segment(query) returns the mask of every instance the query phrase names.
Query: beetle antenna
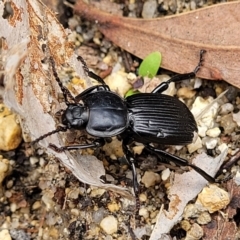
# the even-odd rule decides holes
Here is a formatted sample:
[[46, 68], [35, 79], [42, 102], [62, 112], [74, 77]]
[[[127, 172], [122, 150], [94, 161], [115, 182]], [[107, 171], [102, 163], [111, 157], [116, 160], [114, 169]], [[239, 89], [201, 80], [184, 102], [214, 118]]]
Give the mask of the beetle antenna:
[[88, 68], [86, 63], [84, 59], [80, 56], [79, 57], [78, 55], [77, 60], [81, 62], [83, 66], [82, 66], [84, 70], [87, 74], [90, 72], [89, 68]]
[[203, 56], [206, 52], [207, 51], [203, 49], [201, 50], [200, 51], [200, 59], [198, 64], [194, 70], [195, 71], [193, 71], [196, 75], [197, 73], [201, 67], [203, 63], [204, 59]]
[[86, 63], [82, 57], [80, 56], [78, 56], [77, 59], [78, 60], [82, 63], [84, 71], [86, 72], [89, 77], [95, 79], [95, 80], [103, 85], [107, 85], [106, 84], [102, 78], [97, 75], [93, 72], [88, 69], [90, 68], [88, 68]]
[[54, 77], [62, 91], [65, 101], [66, 105], [70, 105], [70, 102], [68, 100], [69, 97], [73, 102], [76, 102], [75, 99], [67, 88], [64, 86], [63, 85], [57, 73], [55, 62], [52, 56], [51, 55], [49, 59], [50, 61]]
[[64, 126], [59, 126], [58, 128], [41, 136], [33, 141], [32, 142], [31, 144], [33, 145], [45, 138], [56, 133], [60, 132], [64, 132], [68, 130], [70, 128], [66, 126], [62, 127]]

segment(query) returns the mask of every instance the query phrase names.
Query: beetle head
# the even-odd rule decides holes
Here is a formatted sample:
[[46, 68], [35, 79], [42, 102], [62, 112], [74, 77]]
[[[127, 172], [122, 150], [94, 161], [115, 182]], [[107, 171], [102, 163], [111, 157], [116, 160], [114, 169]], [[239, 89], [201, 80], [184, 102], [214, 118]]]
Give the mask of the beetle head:
[[85, 127], [88, 121], [88, 111], [86, 107], [85, 107], [81, 104], [70, 104], [65, 111], [62, 116], [62, 123], [70, 128], [81, 129]]

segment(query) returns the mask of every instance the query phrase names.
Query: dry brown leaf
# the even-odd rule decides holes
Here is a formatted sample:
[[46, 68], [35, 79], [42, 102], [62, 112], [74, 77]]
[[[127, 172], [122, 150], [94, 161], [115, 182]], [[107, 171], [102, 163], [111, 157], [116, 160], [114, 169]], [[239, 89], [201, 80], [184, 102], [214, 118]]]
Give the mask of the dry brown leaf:
[[[8, 19], [3, 19], [4, 2], [0, 0], [0, 35], [3, 41], [3, 48], [2, 53], [5, 66], [5, 76], [4, 81], [5, 85], [4, 96], [4, 102], [22, 117], [23, 130], [28, 133], [32, 140], [57, 128], [54, 115], [59, 109], [67, 107], [64, 104], [61, 106], [57, 98], [57, 93], [61, 92], [58, 85], [52, 75], [52, 70], [43, 60], [50, 56], [53, 57], [59, 70], [60, 70], [62, 65], [72, 66], [82, 79], [87, 79], [82, 67], [77, 59], [70, 42], [68, 40], [68, 34], [55, 17], [55, 14], [40, 1], [36, 0], [13, 0], [10, 1], [13, 12], [13, 16]], [[57, 153], [48, 148], [49, 143], [53, 143], [59, 146], [64, 145], [60, 134], [55, 134], [39, 142], [40, 145], [46, 148], [49, 153], [53, 154], [62, 161], [65, 166], [70, 169], [77, 178], [81, 181], [88, 184], [116, 191], [127, 197], [132, 198], [131, 194], [124, 189], [114, 185], [102, 183], [100, 176], [105, 174], [102, 162], [98, 160], [93, 156], [72, 155], [69, 152]], [[86, 83], [87, 87], [89, 86], [89, 79]]]
[[240, 87], [240, 83], [239, 79], [240, 73], [240, 45], [239, 41], [240, 29], [240, 1], [224, 3], [185, 13], [173, 16], [148, 20], [120, 17], [103, 12], [85, 3], [81, 0], [78, 1], [74, 8], [75, 12], [87, 19], [98, 22], [100, 31], [107, 37], [116, 44], [127, 51], [143, 59], [148, 54], [155, 51], [160, 51], [163, 56], [161, 67], [180, 73], [184, 73], [192, 71], [195, 67], [198, 61], [200, 49], [205, 49], [207, 52], [204, 58], [204, 65], [199, 72], [197, 76], [208, 79], [223, 79], [233, 85]]

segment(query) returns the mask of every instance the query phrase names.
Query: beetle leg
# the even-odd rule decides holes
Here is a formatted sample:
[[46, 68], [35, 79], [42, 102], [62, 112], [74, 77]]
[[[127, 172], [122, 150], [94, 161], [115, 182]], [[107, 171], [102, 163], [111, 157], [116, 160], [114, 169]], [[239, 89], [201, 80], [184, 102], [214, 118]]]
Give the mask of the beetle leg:
[[182, 158], [175, 156], [165, 151], [158, 149], [155, 148], [149, 145], [147, 145], [146, 148], [147, 149], [156, 154], [173, 162], [177, 165], [180, 166], [188, 166], [192, 168], [208, 181], [211, 183], [215, 183], [216, 182], [214, 178], [198, 167], [190, 163], [186, 160]]
[[138, 185], [136, 169], [135, 165], [135, 161], [134, 157], [132, 153], [129, 149], [126, 143], [126, 141], [124, 138], [122, 145], [123, 151], [126, 157], [126, 159], [128, 163], [131, 167], [133, 179], [133, 187], [135, 196], [138, 196], [139, 192], [139, 185]]
[[103, 85], [107, 85], [106, 84], [103, 79], [91, 71], [89, 69], [87, 66], [86, 62], [84, 60], [81, 56], [78, 56], [77, 59], [83, 64], [83, 68], [88, 75], [90, 77], [94, 79]]
[[167, 90], [170, 84], [170, 83], [175, 82], [176, 82], [188, 79], [195, 77], [195, 72], [190, 72], [192, 73], [180, 74], [176, 75], [169, 79], [168, 81], [164, 82], [163, 82], [152, 91], [151, 93], [155, 94], [156, 93], [161, 93], [166, 90]]
[[57, 152], [62, 152], [66, 150], [76, 150], [90, 148], [96, 148], [101, 147], [105, 144], [105, 140], [102, 138], [94, 140], [91, 144], [74, 145], [69, 146], [57, 147], [57, 146], [53, 144], [49, 144], [49, 148], [50, 148]]
[[184, 80], [192, 78], [196, 76], [196, 74], [199, 70], [202, 65], [204, 59], [203, 58], [204, 53], [206, 52], [205, 50], [201, 50], [200, 53], [200, 59], [198, 64], [194, 70], [194, 71], [189, 73], [183, 74], [179, 74], [174, 76], [167, 81], [165, 82], [163, 82], [152, 91], [153, 95], [155, 93], [162, 93], [164, 91], [168, 89], [170, 83], [174, 82], [178, 82]]

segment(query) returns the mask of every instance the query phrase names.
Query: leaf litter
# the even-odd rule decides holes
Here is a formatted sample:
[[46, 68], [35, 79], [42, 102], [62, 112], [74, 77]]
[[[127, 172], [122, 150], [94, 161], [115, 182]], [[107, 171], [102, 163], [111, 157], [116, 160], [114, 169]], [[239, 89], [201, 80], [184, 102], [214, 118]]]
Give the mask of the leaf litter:
[[[179, 73], [185, 73], [193, 70], [197, 61], [198, 55], [201, 49], [207, 50], [204, 65], [197, 75], [202, 78], [217, 80], [224, 80], [235, 86], [240, 87], [238, 79], [240, 74], [240, 48], [238, 39], [240, 19], [239, 13], [240, 9], [240, 1], [235, 1], [214, 5], [200, 9], [176, 15], [153, 19], [137, 19], [117, 16], [98, 9], [92, 5], [88, 4], [81, 0], [78, 0], [74, 7], [74, 11], [84, 18], [97, 22], [100, 31], [109, 39], [117, 45], [129, 52], [143, 59], [147, 55], [152, 52], [157, 51], [161, 52], [163, 56], [161, 67]], [[134, 37], [131, 36], [134, 31]]]

